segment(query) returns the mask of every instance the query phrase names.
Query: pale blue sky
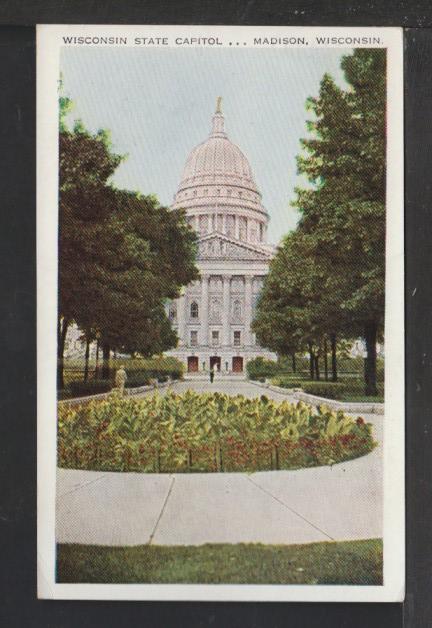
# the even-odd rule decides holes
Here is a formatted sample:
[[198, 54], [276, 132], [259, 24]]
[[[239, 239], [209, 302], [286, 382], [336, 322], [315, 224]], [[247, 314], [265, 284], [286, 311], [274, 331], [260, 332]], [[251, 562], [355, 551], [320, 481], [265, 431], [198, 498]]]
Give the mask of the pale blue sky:
[[297, 216], [290, 203], [294, 196], [294, 186], [300, 182], [296, 172], [296, 157], [300, 149], [299, 139], [306, 135], [306, 119], [311, 115], [305, 111], [305, 98], [318, 93], [320, 80], [325, 72], [330, 73], [340, 85], [344, 85], [340, 64], [341, 57], [352, 51], [337, 49], [215, 49], [195, 48], [119, 49], [63, 48], [61, 57], [64, 91], [75, 103], [71, 117], [81, 119], [91, 132], [101, 128], [110, 129], [114, 151], [129, 156], [119, 167], [114, 177], [116, 186], [156, 194], [162, 204], [169, 205], [178, 186], [185, 161], [191, 149], [209, 135], [217, 95], [222, 95], [226, 129], [230, 139], [240, 147], [249, 160], [265, 206], [270, 214], [269, 241], [275, 243], [296, 224]]

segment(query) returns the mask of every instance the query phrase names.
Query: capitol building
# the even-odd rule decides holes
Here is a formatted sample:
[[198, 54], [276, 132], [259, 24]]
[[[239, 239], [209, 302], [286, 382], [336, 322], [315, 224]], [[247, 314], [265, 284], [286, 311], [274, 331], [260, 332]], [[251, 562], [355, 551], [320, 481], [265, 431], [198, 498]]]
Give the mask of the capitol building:
[[240, 373], [244, 371], [247, 361], [259, 356], [275, 360], [276, 355], [259, 346], [251, 329], [255, 306], [274, 250], [267, 242], [268, 213], [264, 207], [248, 161], [240, 148], [230, 141], [226, 133], [220, 98], [218, 98], [210, 135], [206, 140], [194, 148], [187, 158], [180, 184], [171, 209], [186, 209], [187, 220], [198, 234], [198, 248], [197, 263], [200, 273], [200, 279], [187, 286], [180, 297], [167, 305], [167, 313], [179, 339], [178, 347], [165, 353], [181, 360], [189, 373], [214, 369], [223, 373]]

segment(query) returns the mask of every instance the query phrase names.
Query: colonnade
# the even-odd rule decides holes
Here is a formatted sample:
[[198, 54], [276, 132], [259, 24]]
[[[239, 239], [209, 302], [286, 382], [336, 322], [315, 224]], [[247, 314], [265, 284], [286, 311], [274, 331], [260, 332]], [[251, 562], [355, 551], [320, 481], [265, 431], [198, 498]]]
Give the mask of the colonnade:
[[[235, 275], [229, 274], [222, 274], [221, 340], [221, 345], [224, 347], [233, 346], [233, 340], [231, 336], [231, 281]], [[202, 346], [210, 346], [209, 313], [209, 284], [211, 275], [207, 274], [201, 274], [201, 295], [199, 309], [199, 315], [196, 322], [199, 329], [198, 336], [198, 343]], [[252, 340], [251, 329], [253, 306], [253, 276], [247, 275], [241, 275], [244, 280], [244, 302], [243, 319], [241, 323], [242, 333], [242, 338], [241, 345], [252, 345]], [[187, 303], [186, 295], [181, 295], [177, 302], [177, 311], [178, 333], [180, 341], [180, 345], [185, 346], [189, 344], [189, 340], [186, 336], [187, 332], [187, 325], [190, 318], [187, 309], [191, 305]]]
[[[202, 214], [207, 220], [207, 225], [205, 233], [200, 227], [200, 221], [201, 215], [196, 215], [191, 218], [191, 224], [196, 231], [202, 236], [217, 232], [228, 235], [228, 217], [231, 216], [234, 220], [234, 233], [230, 235], [238, 240], [249, 242], [264, 242], [266, 239], [267, 227], [265, 223], [253, 218], [239, 216], [238, 214], [216, 213], [210, 214]], [[245, 221], [246, 234], [240, 232], [241, 218]], [[256, 235], [252, 237], [254, 230]]]

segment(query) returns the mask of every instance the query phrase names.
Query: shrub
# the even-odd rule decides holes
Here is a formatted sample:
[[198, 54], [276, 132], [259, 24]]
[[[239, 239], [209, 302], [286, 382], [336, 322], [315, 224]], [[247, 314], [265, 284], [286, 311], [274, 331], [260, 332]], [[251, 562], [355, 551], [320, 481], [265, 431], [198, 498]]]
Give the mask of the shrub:
[[265, 359], [262, 357], [258, 357], [249, 361], [246, 366], [247, 376], [248, 374], [249, 379], [261, 381], [263, 377], [264, 379], [270, 377], [274, 375], [278, 372], [279, 368], [277, 362], [270, 360]]
[[338, 382], [316, 381], [314, 382], [308, 381], [302, 383], [302, 388], [306, 393], [314, 395], [331, 399], [338, 399], [343, 397], [349, 387], [349, 384], [342, 383]]
[[[172, 357], [157, 357], [155, 358], [136, 358], [130, 361], [124, 360], [117, 360], [118, 366], [113, 366], [117, 369], [120, 363], [124, 364], [128, 377], [128, 379], [136, 376], [140, 379], [157, 379], [160, 381], [166, 381], [169, 376], [174, 380], [182, 379], [184, 367], [180, 361]], [[159, 378], [165, 378], [164, 380]]]
[[115, 376], [115, 371], [119, 368], [121, 364], [124, 365], [127, 375], [126, 388], [132, 388], [150, 385], [151, 380], [156, 380], [162, 383], [168, 381], [168, 377], [174, 380], [182, 379], [184, 369], [183, 364], [175, 358], [169, 357], [157, 357], [151, 358], [117, 359], [115, 363], [111, 364], [113, 381]]
[[92, 395], [108, 392], [112, 389], [112, 382], [108, 380], [92, 380], [87, 382], [78, 381], [74, 381], [69, 384], [69, 386], [72, 396], [76, 397]]
[[271, 382], [273, 385], [289, 389], [294, 388], [302, 388], [305, 383], [305, 380], [286, 375], [281, 375], [272, 379]]
[[178, 472], [247, 471], [297, 468], [331, 464], [363, 455], [374, 448], [371, 426], [361, 418], [355, 420], [342, 412], [333, 412], [324, 405], [316, 409], [301, 402], [294, 404], [287, 401], [277, 403], [263, 395], [259, 398], [233, 397], [220, 393], [199, 394], [191, 390], [180, 395], [170, 392], [164, 396], [157, 393], [142, 398], [122, 397], [115, 392], [103, 401], [96, 400], [74, 407], [58, 406], [58, 451], [59, 463], [61, 467], [107, 471]]
[[134, 388], [149, 385], [150, 379], [149, 374], [145, 371], [132, 371], [132, 373], [127, 373], [127, 378], [125, 386], [127, 388]]

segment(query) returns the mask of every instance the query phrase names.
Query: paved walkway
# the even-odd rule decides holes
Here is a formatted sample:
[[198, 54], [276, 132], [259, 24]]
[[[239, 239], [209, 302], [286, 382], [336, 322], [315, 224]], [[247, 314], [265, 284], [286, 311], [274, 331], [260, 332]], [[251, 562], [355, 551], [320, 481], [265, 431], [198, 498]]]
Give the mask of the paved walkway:
[[[349, 540], [382, 536], [382, 444], [372, 453], [356, 460], [328, 467], [290, 471], [276, 471], [255, 473], [169, 474], [109, 473], [58, 469], [57, 486], [57, 515], [56, 534], [58, 542], [109, 545], [161, 544], [168, 545], [251, 542], [291, 544], [333, 540]], [[261, 395], [263, 391], [252, 383], [244, 381], [225, 382], [184, 381], [172, 385], [177, 392], [190, 388], [200, 390], [218, 390], [233, 394], [240, 393], [249, 396]], [[382, 416], [366, 415], [365, 419], [375, 424], [375, 439], [382, 443]], [[269, 390], [268, 395], [277, 400], [288, 397]]]

